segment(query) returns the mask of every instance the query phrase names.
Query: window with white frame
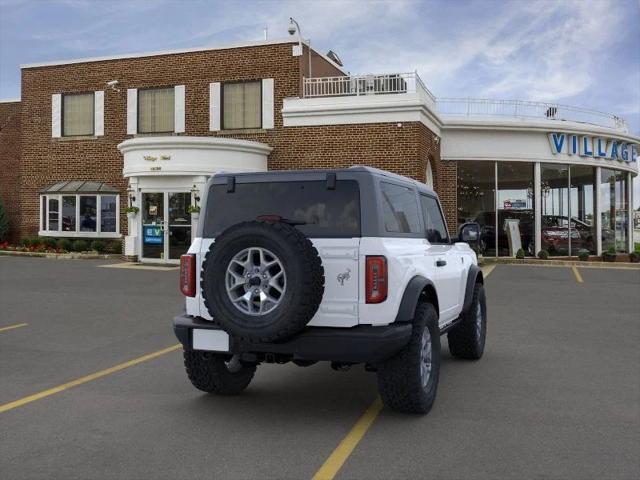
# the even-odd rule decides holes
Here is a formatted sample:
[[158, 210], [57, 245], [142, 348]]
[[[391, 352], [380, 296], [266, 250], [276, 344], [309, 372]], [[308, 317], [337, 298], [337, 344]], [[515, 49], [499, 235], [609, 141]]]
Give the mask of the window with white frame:
[[262, 128], [262, 81], [252, 81], [248, 82], [226, 83], [222, 85], [222, 129], [258, 129]]
[[62, 137], [77, 136], [90, 136], [94, 135], [95, 104], [95, 96], [93, 91], [86, 93], [62, 94]]
[[175, 109], [175, 88], [165, 88], [143, 89], [138, 91], [138, 104], [137, 108], [138, 116], [137, 123], [138, 129], [138, 133], [165, 133], [174, 132]]
[[119, 196], [116, 189], [99, 182], [69, 181], [71, 182], [60, 182], [41, 192], [40, 235], [79, 237], [119, 237]]

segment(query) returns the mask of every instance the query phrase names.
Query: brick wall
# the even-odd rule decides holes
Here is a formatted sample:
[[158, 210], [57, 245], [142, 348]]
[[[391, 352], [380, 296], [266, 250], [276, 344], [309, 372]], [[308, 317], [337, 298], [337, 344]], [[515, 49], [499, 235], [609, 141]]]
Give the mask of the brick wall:
[[20, 124], [20, 102], [1, 102], [0, 107], [0, 191], [9, 222], [9, 240], [14, 241], [18, 237], [19, 215], [19, 191], [20, 169], [20, 135], [21, 131]]
[[457, 234], [457, 170], [455, 162], [447, 161], [442, 161], [440, 157], [440, 146], [439, 139], [425, 126], [420, 123], [419, 140], [419, 157], [423, 163], [421, 165], [421, 175], [418, 179], [425, 182], [426, 174], [426, 162], [430, 160], [434, 179], [434, 188], [438, 195], [442, 204], [444, 214], [449, 229], [449, 233], [453, 236]]
[[[268, 162], [269, 169], [334, 168], [362, 164], [381, 168], [424, 181], [427, 159], [432, 158], [437, 190], [447, 194], [444, 199], [448, 222], [455, 217], [455, 171], [440, 163], [439, 146], [430, 130], [418, 122], [403, 123], [400, 128], [396, 123], [300, 127], [283, 127], [281, 112], [284, 97], [300, 96], [303, 59], [291, 55], [291, 43], [227, 49], [22, 69], [22, 160], [23, 172], [20, 183], [20, 198], [23, 214], [20, 221], [22, 236], [37, 234], [39, 215], [38, 194], [40, 190], [58, 181], [74, 179], [104, 181], [121, 189], [121, 207], [126, 206], [127, 181], [122, 177], [123, 159], [116, 145], [132, 136], [126, 134], [126, 89], [186, 85], [185, 119], [186, 129], [184, 136], [225, 136], [262, 142], [274, 147]], [[209, 82], [274, 78], [275, 128], [267, 130], [209, 132]], [[94, 139], [51, 139], [51, 94], [105, 90], [105, 135]], [[339, 70], [326, 62], [322, 74], [339, 75]], [[105, 87], [109, 80], [118, 80], [118, 92]], [[120, 221], [122, 233], [126, 234], [127, 218], [123, 215]], [[314, 55], [314, 64], [322, 58]], [[453, 188], [453, 201], [448, 196]], [[452, 177], [454, 181], [453, 186], [448, 183]]]
[[[209, 82], [274, 78], [275, 111], [280, 112], [284, 96], [298, 96], [300, 91], [299, 58], [291, 57], [291, 44], [269, 45], [104, 61], [22, 69], [22, 162], [24, 174], [20, 184], [20, 201], [24, 209], [20, 222], [22, 236], [35, 235], [38, 229], [39, 214], [38, 195], [40, 190], [58, 181], [75, 179], [104, 181], [121, 189], [121, 207], [126, 206], [126, 180], [122, 177], [123, 159], [117, 148], [118, 144], [132, 135], [126, 135], [126, 116], [127, 88], [142, 88], [179, 85], [186, 85], [186, 136], [216, 135], [209, 131]], [[105, 90], [105, 136], [89, 139], [51, 138], [51, 95], [57, 93], [83, 92]], [[257, 130], [260, 141], [272, 144], [282, 126], [282, 117], [277, 113], [274, 130]], [[119, 93], [106, 87], [106, 81], [118, 80]], [[120, 218], [121, 232], [126, 233], [126, 216]], [[237, 136], [225, 131], [222, 135]]]

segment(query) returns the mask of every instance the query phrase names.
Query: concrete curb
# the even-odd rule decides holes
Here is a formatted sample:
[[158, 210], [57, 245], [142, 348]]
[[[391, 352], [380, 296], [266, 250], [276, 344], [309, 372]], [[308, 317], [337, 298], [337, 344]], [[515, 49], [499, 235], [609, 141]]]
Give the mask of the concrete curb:
[[640, 263], [620, 262], [586, 261], [560, 260], [552, 259], [548, 260], [532, 259], [519, 259], [509, 258], [497, 259], [494, 258], [490, 259], [484, 259], [480, 265], [497, 265], [501, 264], [514, 265], [524, 265], [556, 267], [565, 266], [572, 266], [590, 268], [603, 268], [636, 269], [640, 270]]
[[35, 252], [25, 252], [5, 250], [0, 250], [0, 255], [8, 256], [29, 257], [34, 257], [56, 259], [109, 259], [121, 259], [121, 254], [82, 253], [78, 252], [72, 253], [57, 253]]

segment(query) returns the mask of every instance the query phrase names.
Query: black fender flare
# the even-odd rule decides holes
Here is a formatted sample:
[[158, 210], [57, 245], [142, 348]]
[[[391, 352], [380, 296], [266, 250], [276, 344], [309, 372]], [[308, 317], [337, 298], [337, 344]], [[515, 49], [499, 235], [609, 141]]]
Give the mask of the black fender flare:
[[474, 288], [476, 283], [484, 283], [483, 274], [480, 268], [476, 265], [472, 264], [469, 269], [467, 277], [464, 301], [462, 311], [463, 314], [467, 312], [471, 306], [473, 295]]
[[[425, 288], [430, 286], [433, 290], [435, 295], [436, 290], [432, 281], [422, 276], [414, 276], [408, 283], [399, 306], [395, 322], [411, 322], [413, 319], [415, 311], [421, 296]], [[434, 307], [439, 315], [438, 301], [436, 295]]]

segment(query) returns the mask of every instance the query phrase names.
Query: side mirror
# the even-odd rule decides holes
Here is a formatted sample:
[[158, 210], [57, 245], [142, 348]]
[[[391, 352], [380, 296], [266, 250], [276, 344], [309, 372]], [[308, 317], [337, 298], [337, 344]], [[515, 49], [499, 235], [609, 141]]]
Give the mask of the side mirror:
[[459, 241], [467, 243], [477, 243], [480, 239], [480, 225], [476, 222], [470, 222], [462, 225], [459, 230]]

